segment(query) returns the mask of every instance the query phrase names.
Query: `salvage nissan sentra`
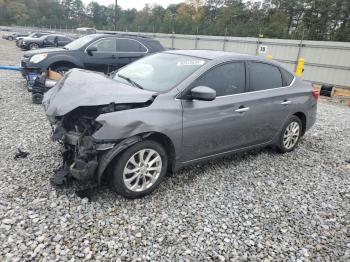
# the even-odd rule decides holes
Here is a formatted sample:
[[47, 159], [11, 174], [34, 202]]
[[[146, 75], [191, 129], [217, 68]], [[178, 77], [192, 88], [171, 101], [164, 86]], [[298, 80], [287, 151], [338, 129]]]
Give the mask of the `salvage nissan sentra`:
[[253, 56], [223, 52], [194, 50], [182, 50], [158, 53], [139, 60], [117, 71], [109, 78], [103, 75], [80, 69], [72, 69], [45, 95], [43, 104], [53, 128], [53, 139], [63, 143], [63, 166], [55, 175], [59, 177], [73, 177], [80, 180], [96, 180], [100, 183], [103, 178], [108, 178], [116, 191], [127, 198], [138, 198], [151, 193], [160, 183], [167, 171], [174, 171], [183, 166], [239, 151], [265, 146], [272, 145], [281, 152], [288, 152], [294, 150], [303, 134], [315, 123], [318, 94], [313, 90], [311, 85], [297, 78], [277, 62]]

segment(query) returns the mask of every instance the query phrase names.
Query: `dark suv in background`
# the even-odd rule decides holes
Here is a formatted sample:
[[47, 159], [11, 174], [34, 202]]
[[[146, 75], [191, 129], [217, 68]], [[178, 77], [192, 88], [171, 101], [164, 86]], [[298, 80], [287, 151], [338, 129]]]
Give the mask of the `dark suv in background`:
[[39, 38], [46, 35], [52, 34], [53, 33], [45, 32], [32, 32], [27, 36], [17, 37], [16, 40], [16, 46], [19, 47], [20, 47], [21, 43], [24, 40], [22, 39], [31, 38]]
[[53, 34], [49, 34], [51, 35], [45, 35], [39, 38], [26, 38], [22, 40], [19, 47], [25, 50], [34, 50], [39, 48], [54, 47], [64, 46], [73, 41], [73, 38], [63, 35]]
[[159, 41], [150, 38], [138, 36], [117, 34], [96, 34], [85, 36], [74, 41], [62, 48], [55, 48], [35, 50], [29, 51], [24, 53], [21, 63], [23, 76], [30, 72], [34, 72], [38, 73], [46, 71], [50, 68], [58, 72], [63, 73], [72, 68], [80, 68], [107, 73], [114, 71], [136, 60], [149, 54], [159, 52], [165, 50]]

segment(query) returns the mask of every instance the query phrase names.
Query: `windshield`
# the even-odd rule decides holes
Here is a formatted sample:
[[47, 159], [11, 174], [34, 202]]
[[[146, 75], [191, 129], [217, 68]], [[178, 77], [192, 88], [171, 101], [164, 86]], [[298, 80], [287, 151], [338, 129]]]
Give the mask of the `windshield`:
[[113, 78], [118, 81], [131, 85], [133, 82], [144, 89], [153, 91], [162, 92], [167, 91], [174, 87], [181, 82], [207, 62], [206, 59], [182, 55], [166, 53], [159, 53], [154, 55], [148, 56], [133, 63], [123, 68], [116, 73]]
[[94, 35], [89, 35], [82, 37], [66, 45], [65, 48], [71, 50], [77, 50], [79, 49], [88, 43], [92, 40], [96, 38], [96, 36]]

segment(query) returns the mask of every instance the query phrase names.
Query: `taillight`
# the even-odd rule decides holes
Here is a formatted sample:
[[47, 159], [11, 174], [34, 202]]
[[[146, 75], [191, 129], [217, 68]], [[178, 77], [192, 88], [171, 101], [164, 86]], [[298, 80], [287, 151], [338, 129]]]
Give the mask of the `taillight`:
[[312, 94], [313, 96], [316, 100], [317, 102], [319, 100], [320, 94], [318, 90], [312, 90]]

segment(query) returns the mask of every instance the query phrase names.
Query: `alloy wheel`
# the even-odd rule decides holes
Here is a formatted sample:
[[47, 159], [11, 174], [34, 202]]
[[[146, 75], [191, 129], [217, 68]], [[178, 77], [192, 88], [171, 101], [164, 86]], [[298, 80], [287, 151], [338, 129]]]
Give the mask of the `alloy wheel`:
[[142, 149], [137, 152], [130, 157], [126, 164], [124, 168], [123, 175], [123, 180], [126, 187], [130, 190], [136, 192], [141, 192], [149, 188], [156, 183], [161, 173], [162, 167], [162, 159], [159, 153], [152, 149]]
[[300, 126], [298, 122], [294, 121], [287, 126], [287, 127], [283, 136], [283, 143], [284, 147], [288, 150], [292, 148], [297, 144], [300, 134]]

